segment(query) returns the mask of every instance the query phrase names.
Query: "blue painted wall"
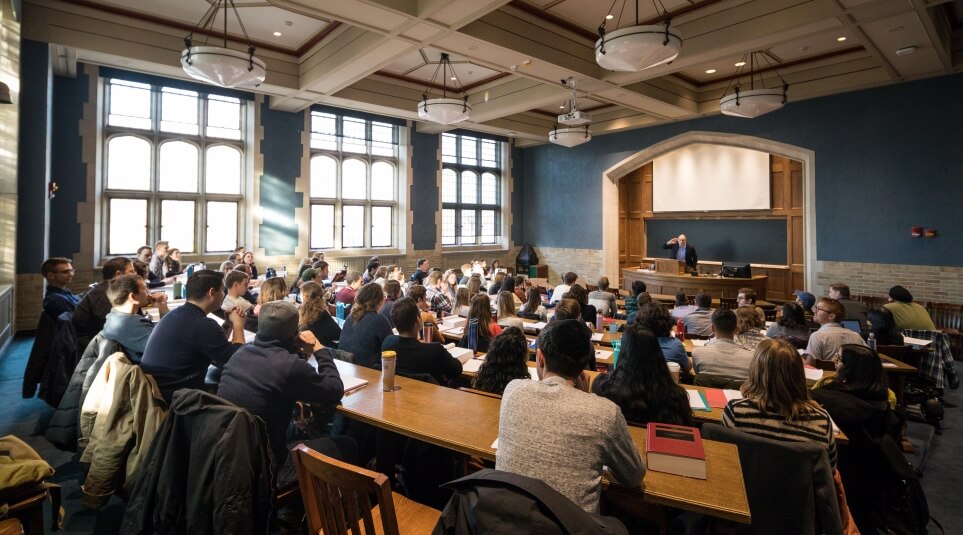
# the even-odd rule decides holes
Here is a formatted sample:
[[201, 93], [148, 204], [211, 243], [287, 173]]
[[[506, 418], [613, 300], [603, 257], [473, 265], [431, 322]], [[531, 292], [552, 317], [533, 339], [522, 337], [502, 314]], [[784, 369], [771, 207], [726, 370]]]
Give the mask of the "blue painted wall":
[[21, 92], [20, 99], [18, 158], [17, 240], [16, 273], [39, 273], [40, 267], [46, 256], [46, 210], [47, 206], [46, 185], [48, 178], [50, 131], [50, 115], [52, 75], [49, 63], [49, 45], [45, 43], [24, 39], [21, 43], [20, 58], [22, 87], [31, 89]]
[[80, 249], [80, 228], [77, 217], [78, 203], [86, 201], [87, 177], [87, 165], [82, 160], [82, 140], [79, 127], [84, 105], [88, 99], [88, 77], [85, 64], [78, 64], [76, 78], [54, 76], [54, 87], [52, 103], [50, 178], [60, 186], [54, 199], [50, 200], [49, 255], [71, 257]]
[[261, 120], [264, 136], [259, 147], [263, 157], [263, 174], [258, 177], [260, 192], [260, 205], [264, 214], [263, 223], [258, 227], [260, 245], [268, 256], [294, 254], [298, 241], [299, 226], [295, 219], [295, 209], [304, 206], [304, 194], [295, 191], [295, 183], [301, 172], [302, 143], [301, 138], [304, 122], [304, 114], [270, 110], [269, 99], [265, 98], [261, 106]]
[[438, 211], [440, 192], [437, 183], [437, 176], [439, 165], [437, 156], [439, 148], [440, 136], [436, 134], [422, 134], [411, 128], [412, 161], [413, 177], [412, 186], [408, 196], [410, 209], [412, 210], [412, 224], [411, 233], [414, 250], [431, 250], [435, 248], [436, 242], [437, 226], [435, 220], [435, 216]]
[[[599, 249], [602, 241], [602, 210], [617, 210], [617, 206], [602, 206], [600, 186], [602, 172], [621, 160], [649, 146], [688, 131], [711, 131], [750, 135], [814, 150], [818, 260], [963, 266], [963, 216], [963, 160], [959, 156], [963, 118], [963, 76], [955, 75], [792, 103], [779, 111], [751, 120], [717, 116], [601, 136], [587, 144], [571, 149], [550, 145], [523, 149], [524, 240], [537, 246]], [[909, 227], [916, 225], [938, 229], [938, 239], [910, 239]]]
[[510, 236], [513, 242], [517, 245], [522, 245], [524, 236], [524, 216], [523, 193], [524, 182], [521, 177], [523, 173], [524, 165], [523, 166], [524, 152], [520, 149], [512, 146], [511, 151], [512, 165], [511, 172], [513, 180], [513, 191], [511, 197], [511, 208], [513, 224], [510, 230]]

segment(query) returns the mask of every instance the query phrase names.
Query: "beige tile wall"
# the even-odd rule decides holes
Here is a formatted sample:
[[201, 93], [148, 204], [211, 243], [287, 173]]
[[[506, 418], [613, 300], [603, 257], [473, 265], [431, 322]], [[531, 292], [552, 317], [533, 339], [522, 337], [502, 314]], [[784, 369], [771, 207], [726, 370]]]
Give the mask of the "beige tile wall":
[[863, 295], [886, 296], [890, 287], [899, 284], [908, 289], [913, 295], [916, 301], [934, 301], [942, 303], [963, 304], [963, 267], [951, 267], [823, 261], [821, 269], [817, 274], [818, 285], [824, 288], [838, 282], [847, 284], [853, 294]]
[[539, 263], [549, 265], [549, 283], [553, 285], [561, 284], [561, 275], [568, 271], [572, 271], [579, 275], [579, 283], [583, 285], [588, 284], [596, 284], [597, 280], [602, 273], [603, 251], [598, 249], [552, 248], [535, 246], [535, 251], [539, 258]]

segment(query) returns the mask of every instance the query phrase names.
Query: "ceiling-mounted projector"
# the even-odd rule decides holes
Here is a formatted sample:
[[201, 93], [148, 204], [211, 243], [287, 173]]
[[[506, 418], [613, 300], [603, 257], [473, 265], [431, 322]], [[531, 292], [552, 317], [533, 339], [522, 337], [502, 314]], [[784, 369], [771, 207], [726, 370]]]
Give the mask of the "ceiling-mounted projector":
[[557, 122], [560, 124], [572, 126], [578, 126], [591, 123], [591, 116], [587, 113], [576, 109], [567, 113], [558, 115]]

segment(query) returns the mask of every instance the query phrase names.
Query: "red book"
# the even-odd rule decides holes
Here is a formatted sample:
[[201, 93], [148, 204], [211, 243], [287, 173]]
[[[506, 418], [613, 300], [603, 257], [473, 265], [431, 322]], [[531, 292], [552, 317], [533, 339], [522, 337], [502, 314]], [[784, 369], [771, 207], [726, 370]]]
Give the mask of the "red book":
[[646, 462], [648, 469], [660, 472], [665, 472], [700, 479], [706, 479], [706, 473], [705, 454], [700, 433], [698, 428], [650, 422], [647, 427]]
[[711, 408], [726, 408], [728, 401], [725, 394], [722, 389], [706, 388], [704, 391], [706, 399]]

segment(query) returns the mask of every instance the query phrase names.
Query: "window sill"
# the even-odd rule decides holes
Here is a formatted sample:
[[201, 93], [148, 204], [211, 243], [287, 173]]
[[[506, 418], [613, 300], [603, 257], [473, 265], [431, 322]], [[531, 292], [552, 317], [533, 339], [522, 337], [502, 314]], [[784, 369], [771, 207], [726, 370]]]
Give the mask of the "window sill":
[[442, 246], [442, 255], [451, 254], [457, 254], [469, 252], [475, 253], [476, 252], [482, 253], [483, 252], [496, 252], [501, 253], [508, 252], [508, 247], [500, 244], [484, 244], [486, 245], [463, 246]]

